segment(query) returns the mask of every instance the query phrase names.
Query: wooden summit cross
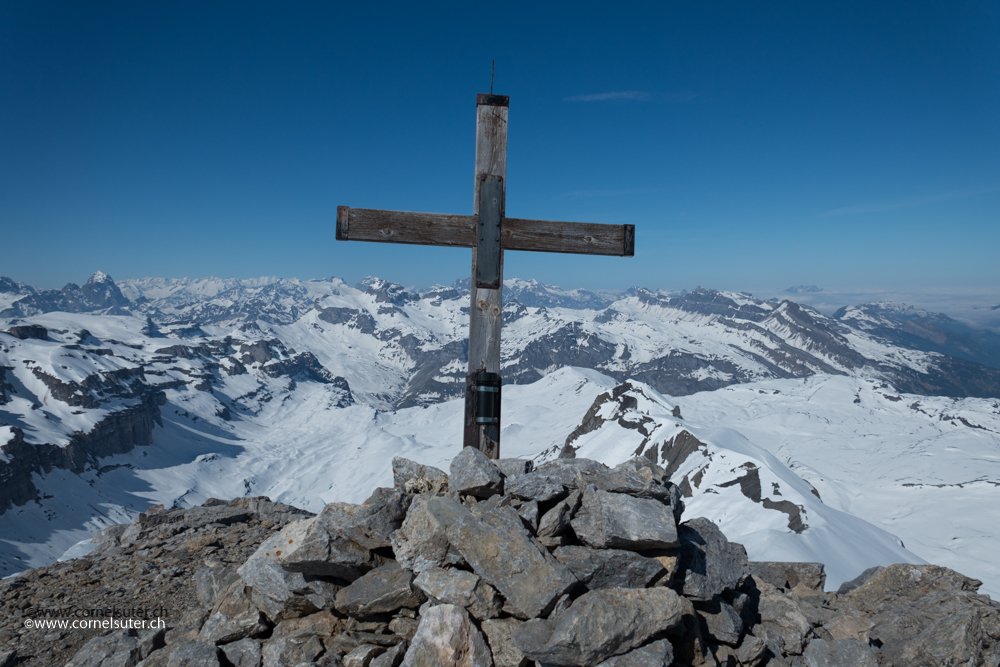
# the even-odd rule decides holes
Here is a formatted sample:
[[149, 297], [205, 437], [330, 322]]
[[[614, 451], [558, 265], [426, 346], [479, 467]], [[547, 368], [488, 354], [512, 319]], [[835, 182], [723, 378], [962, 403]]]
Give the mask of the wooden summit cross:
[[472, 263], [468, 372], [465, 393], [464, 446], [477, 448], [491, 458], [499, 458], [500, 420], [500, 344], [504, 250], [514, 250], [621, 256], [634, 256], [634, 226], [514, 219], [505, 217], [506, 153], [509, 97], [482, 93], [477, 98], [477, 116], [473, 216], [392, 211], [338, 207], [336, 240], [365, 241], [473, 248]]

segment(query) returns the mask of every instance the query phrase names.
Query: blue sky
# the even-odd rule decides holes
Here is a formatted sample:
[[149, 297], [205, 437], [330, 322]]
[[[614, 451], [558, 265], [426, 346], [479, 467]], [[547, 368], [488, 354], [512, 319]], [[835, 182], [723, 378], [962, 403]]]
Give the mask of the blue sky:
[[450, 282], [469, 273], [470, 251], [334, 241], [335, 206], [471, 213], [476, 93], [489, 91], [491, 59], [496, 59], [495, 93], [510, 95], [507, 214], [512, 217], [636, 224], [636, 256], [630, 259], [507, 253], [505, 274], [570, 287], [715, 288], [757, 291], [812, 283], [826, 288], [930, 290], [1000, 286], [1000, 7], [995, 2], [657, 3], [620, 7], [607, 3], [458, 3], [50, 2], [31, 0], [0, 3], [0, 274], [46, 288], [84, 280], [98, 268], [116, 277], [341, 277], [352, 282], [371, 274], [416, 287]]

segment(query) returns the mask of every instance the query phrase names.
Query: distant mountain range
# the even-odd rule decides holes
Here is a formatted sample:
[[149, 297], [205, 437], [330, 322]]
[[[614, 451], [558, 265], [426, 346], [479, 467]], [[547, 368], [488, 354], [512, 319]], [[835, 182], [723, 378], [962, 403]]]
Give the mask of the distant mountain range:
[[[1000, 334], [966, 326], [944, 315], [884, 301], [843, 308], [831, 317], [790, 300], [758, 300], [746, 294], [699, 288], [691, 292], [668, 292], [634, 288], [619, 293], [561, 289], [515, 278], [504, 283], [503, 377], [506, 383], [531, 383], [553, 369], [569, 365], [593, 368], [620, 380], [636, 378], [667, 394], [683, 395], [749, 381], [827, 373], [879, 378], [903, 391], [931, 395], [1000, 397]], [[152, 335], [164, 328], [187, 339], [239, 335], [249, 340], [273, 338], [312, 353], [331, 374], [345, 378], [360, 399], [383, 408], [426, 404], [459, 396], [464, 385], [467, 338], [468, 280], [418, 291], [372, 277], [352, 287], [337, 279], [306, 281], [265, 278], [253, 280], [148, 278], [117, 283], [99, 271], [82, 287], [71, 284], [60, 290], [39, 291], [0, 277], [0, 318], [24, 319], [51, 312], [129, 315], [146, 319], [146, 330]], [[347, 355], [337, 340], [358, 339]]]
[[[50, 558], [91, 529], [127, 518], [153, 501], [185, 506], [210, 496], [263, 495], [308, 508], [319, 502], [350, 499], [353, 487], [370, 488], [395, 450], [450, 460], [458, 429], [442, 428], [463, 390], [467, 356], [468, 280], [416, 291], [373, 277], [351, 286], [340, 280], [113, 279], [99, 271], [85, 284], [44, 291], [0, 277], [0, 528], [12, 540], [0, 550], [0, 570], [7, 572]], [[1000, 390], [1000, 336], [965, 326], [945, 316], [893, 303], [861, 304], [828, 316], [790, 300], [759, 300], [747, 294], [704, 289], [674, 292], [636, 288], [618, 292], [567, 290], [517, 279], [505, 281], [502, 360], [507, 417], [503, 441], [506, 451], [542, 458], [558, 455], [567, 445], [612, 463], [624, 450], [601, 452], [587, 442], [637, 439], [634, 450], [672, 465], [709, 513], [713, 493], [735, 494], [773, 530], [796, 531], [795, 505], [807, 524], [822, 511], [788, 472], [756, 450], [747, 461], [795, 484], [794, 499], [752, 492], [716, 464], [712, 486], [697, 486], [705, 474], [690, 456], [663, 459], [684, 427], [708, 445], [690, 445], [711, 459], [717, 447], [739, 446], [710, 430], [717, 424], [739, 429], [745, 416], [759, 410], [763, 421], [777, 428], [805, 410], [830, 430], [824, 441], [832, 453], [821, 469], [804, 452], [817, 426], [801, 432], [768, 431], [753, 441], [763, 448], [775, 437], [804, 442], [792, 459], [781, 461], [838, 508], [861, 517], [888, 516], [889, 510], [852, 507], [849, 498], [867, 491], [842, 470], [834, 476], [829, 467], [854, 456], [836, 445], [840, 436], [864, 448], [867, 425], [887, 433], [904, 432], [915, 418], [935, 437], [959, 433], [996, 443]], [[696, 424], [663, 413], [673, 402], [701, 410]], [[820, 389], [836, 397], [836, 410], [808, 399]], [[850, 432], [836, 430], [855, 405], [859, 411]], [[969, 467], [962, 465], [942, 485], [960, 484]], [[896, 459], [913, 444], [899, 439], [899, 447], [883, 450]], [[923, 469], [906, 483], [936, 484]], [[747, 387], [738, 405], [729, 400], [736, 385]], [[994, 475], [975, 482], [1000, 485]], [[887, 471], [877, 483], [891, 483]]]

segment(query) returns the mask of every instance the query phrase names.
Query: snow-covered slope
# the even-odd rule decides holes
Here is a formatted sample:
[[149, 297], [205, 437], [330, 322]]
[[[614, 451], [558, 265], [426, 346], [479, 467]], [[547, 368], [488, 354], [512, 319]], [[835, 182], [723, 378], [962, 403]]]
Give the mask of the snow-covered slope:
[[[998, 396], [1000, 370], [892, 341], [885, 329], [940, 317], [877, 304], [828, 317], [789, 301], [761, 301], [748, 295], [700, 289], [685, 294], [638, 289], [616, 294], [566, 290], [514, 279], [505, 286], [503, 454], [544, 459], [565, 451], [615, 464], [634, 454], [656, 457], [688, 492], [689, 516], [705, 514], [747, 545], [753, 558], [822, 560], [828, 564], [831, 585], [874, 563], [926, 559], [983, 579], [994, 594], [1000, 592], [1000, 571], [991, 558], [1000, 540], [999, 522], [1000, 403], [994, 398], [939, 398], [935, 394]], [[462, 283], [416, 291], [370, 277], [353, 288], [340, 281], [142, 279], [117, 284], [98, 273], [85, 285], [44, 292], [0, 280], [8, 307], [0, 324], [0, 563], [3, 573], [48, 561], [92, 530], [158, 503], [189, 505], [213, 496], [265, 495], [312, 510], [331, 500], [358, 500], [372, 485], [390, 483], [389, 463], [396, 454], [445, 467], [459, 444], [460, 394], [465, 374], [468, 291]]]
[[[579, 455], [615, 464], [638, 453], [655, 456], [688, 493], [686, 516], [705, 515], [717, 522], [731, 538], [745, 543], [752, 559], [807, 560], [826, 562], [831, 587], [874, 564], [929, 561], [944, 564], [983, 580], [989, 593], [1000, 594], [1000, 571], [991, 555], [1000, 547], [1000, 470], [1000, 409], [981, 399], [965, 399], [960, 405], [892, 394], [890, 389], [852, 378], [821, 376], [807, 380], [778, 380], [679, 398], [665, 397], [639, 382], [621, 384], [592, 370], [565, 367], [530, 385], [506, 389], [503, 455], [546, 459], [561, 453], [568, 441]], [[326, 385], [301, 381], [284, 400], [266, 402], [255, 417], [227, 422], [209, 413], [199, 417], [197, 405], [167, 402], [150, 446], [102, 460], [102, 466], [77, 475], [59, 470], [39, 480], [41, 499], [0, 515], [4, 571], [47, 561], [91, 530], [157, 503], [182, 507], [213, 497], [264, 495], [315, 511], [331, 500], [360, 501], [374, 485], [391, 485], [391, 458], [399, 455], [444, 468], [460, 447], [461, 404], [455, 401], [383, 414], [365, 405], [334, 406]], [[961, 493], [933, 485], [958, 480], [975, 492]], [[916, 425], [908, 405], [920, 401], [925, 411]], [[969, 487], [963, 473], [979, 468], [979, 482]], [[863, 443], [877, 443], [878, 453], [857, 447]], [[837, 436], [836, 424], [850, 425]]]

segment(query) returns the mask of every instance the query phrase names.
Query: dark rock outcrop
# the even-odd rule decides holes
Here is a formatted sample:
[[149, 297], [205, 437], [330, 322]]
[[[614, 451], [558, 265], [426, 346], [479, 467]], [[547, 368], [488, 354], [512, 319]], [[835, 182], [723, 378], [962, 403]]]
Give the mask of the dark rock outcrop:
[[111, 413], [101, 420], [88, 432], [74, 434], [65, 446], [25, 443], [22, 429], [13, 426], [14, 438], [2, 447], [8, 461], [0, 460], [0, 514], [14, 506], [38, 499], [38, 491], [31, 479], [33, 474], [46, 474], [57, 468], [79, 473], [89, 466], [98, 465], [100, 458], [130, 452], [134, 447], [151, 445], [154, 426], [161, 423], [159, 406], [163, 398], [162, 392], [147, 389], [136, 404]]

